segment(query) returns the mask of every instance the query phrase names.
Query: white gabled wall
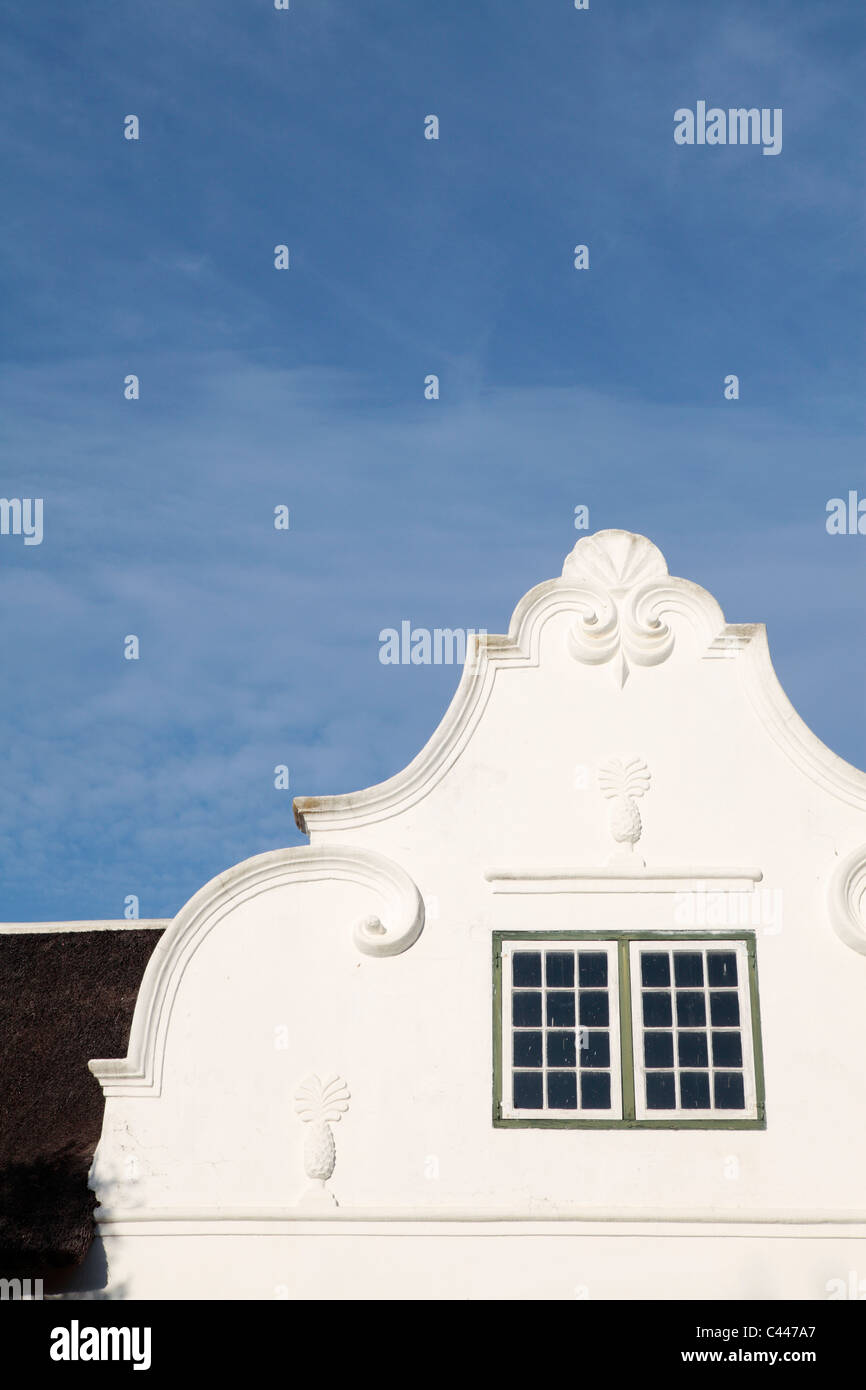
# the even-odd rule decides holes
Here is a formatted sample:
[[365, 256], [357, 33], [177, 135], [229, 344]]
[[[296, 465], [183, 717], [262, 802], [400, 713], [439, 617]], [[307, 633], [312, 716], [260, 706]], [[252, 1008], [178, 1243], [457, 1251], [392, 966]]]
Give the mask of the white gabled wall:
[[[551, 1257], [551, 1235], [580, 1243], [584, 1284], [608, 1287], [622, 1237], [602, 1232], [587, 1244], [572, 1221], [650, 1220], [716, 1223], [696, 1239], [710, 1251], [745, 1221], [776, 1222], [764, 1256], [772, 1297], [822, 1297], [824, 1245], [805, 1236], [791, 1259], [798, 1223], [830, 1222], [834, 1240], [866, 1230], [862, 1177], [866, 1163], [866, 974], [862, 863], [866, 844], [866, 777], [834, 757], [799, 723], [776, 684], [760, 627], [727, 628], [716, 602], [694, 585], [669, 577], [659, 552], [642, 538], [611, 531], [579, 542], [560, 580], [541, 586], [519, 604], [509, 638], [482, 639], [442, 727], [406, 772], [365, 793], [299, 802], [313, 848], [249, 860], [201, 891], [162, 939], [142, 988], [127, 1062], [93, 1064], [109, 1098], [92, 1180], [106, 1213], [136, 1221], [102, 1228], [127, 1288], [152, 1279], [160, 1215], [172, 1214], [171, 1259], [189, 1267], [190, 1296], [217, 1294], [256, 1279], [256, 1235], [228, 1222], [240, 1267], [228, 1275], [202, 1258], [197, 1220], [294, 1219], [543, 1219], [554, 1223], [525, 1243], [477, 1239], [469, 1297], [512, 1279], [517, 1290]], [[500, 1129], [492, 1125], [491, 941], [494, 930], [682, 930], [680, 892], [721, 873], [742, 889], [757, 869], [763, 917], [756, 925], [768, 1125], [763, 1131]], [[614, 840], [598, 769], [614, 757], [644, 761], [651, 781], [640, 799], [641, 835], [631, 851]], [[323, 1284], [350, 1290], [364, 1268], [363, 1241], [337, 1242], [332, 1235], [318, 1248]], [[329, 1122], [296, 1114], [297, 1087], [313, 1076], [345, 1082], [349, 1106]], [[651, 1278], [650, 1245], [634, 1236], [633, 1270], [609, 1296], [639, 1296]], [[734, 1296], [740, 1255], [706, 1255], [718, 1296]], [[419, 1233], [403, 1279], [429, 1259], [431, 1242]], [[672, 1245], [669, 1289], [689, 1287]], [[428, 911], [418, 940], [416, 884]], [[493, 1272], [506, 1247], [521, 1252]], [[625, 870], [607, 862], [625, 850]], [[293, 1250], [290, 1224], [278, 1239]]]

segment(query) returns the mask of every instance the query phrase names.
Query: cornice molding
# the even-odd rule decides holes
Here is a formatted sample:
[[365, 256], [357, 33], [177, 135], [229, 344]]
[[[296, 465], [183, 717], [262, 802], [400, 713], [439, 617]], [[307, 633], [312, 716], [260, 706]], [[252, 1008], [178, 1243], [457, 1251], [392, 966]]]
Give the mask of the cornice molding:
[[[752, 638], [743, 650], [730, 649], [741, 662], [744, 689], [763, 727], [788, 759], [810, 780], [838, 799], [866, 813], [866, 773], [845, 761], [825, 745], [799, 715], [786, 694], [773, 667], [765, 625], [754, 624]], [[736, 641], [737, 627], [728, 627], [719, 637], [723, 639], [732, 632]]]
[[580, 1235], [604, 1235], [608, 1229], [618, 1231], [662, 1235], [715, 1234], [728, 1227], [731, 1235], [810, 1235], [821, 1237], [866, 1238], [866, 1211], [813, 1209], [747, 1210], [722, 1211], [718, 1209], [561, 1207], [557, 1209], [506, 1207], [455, 1207], [429, 1208], [370, 1207], [340, 1208], [318, 1212], [313, 1220], [303, 1209], [242, 1207], [119, 1209], [98, 1206], [93, 1216], [105, 1237], [124, 1236], [231, 1234], [315, 1234], [344, 1227], [361, 1235], [533, 1235], [559, 1230]]
[[476, 633], [467, 644], [467, 659], [451, 706], [425, 746], [403, 770], [382, 783], [345, 795], [295, 798], [295, 819], [302, 832], [346, 830], [386, 820], [404, 811], [428, 794], [460, 757], [483, 714], [498, 670], [538, 666], [542, 630], [547, 622], [563, 612], [574, 616], [567, 638], [569, 651], [579, 664], [611, 664], [614, 689], [622, 690], [634, 666], [652, 667], [665, 662], [674, 649], [680, 624], [690, 627], [704, 647], [703, 658], [740, 661], [745, 691], [766, 731], [801, 772], [838, 799], [866, 811], [866, 774], [843, 760], [825, 746], [794, 711], [772, 667], [763, 624], [727, 624], [718, 602], [699, 585], [670, 575], [662, 554], [647, 538], [612, 529], [581, 538], [565, 561], [562, 578], [537, 585], [517, 603], [506, 635]]
[[495, 894], [567, 893], [660, 893], [677, 894], [690, 893], [751, 892], [764, 876], [759, 867], [656, 867], [652, 869], [637, 865], [633, 868], [619, 864], [603, 867], [575, 867], [492, 868], [485, 870], [484, 877]]
[[145, 970], [134, 1013], [126, 1058], [91, 1060], [88, 1065], [101, 1084], [106, 1096], [160, 1095], [165, 1046], [173, 1004], [186, 967], [213, 927], [242, 903], [270, 890], [297, 883], [340, 880], [355, 883], [378, 893], [382, 903], [381, 916], [360, 916], [353, 928], [354, 945], [364, 954], [380, 957], [402, 953], [416, 941], [424, 925], [424, 904], [416, 884], [400, 866], [377, 852], [348, 846], [322, 847], [301, 846], [268, 852], [251, 858], [211, 880], [181, 909], [157, 944]]

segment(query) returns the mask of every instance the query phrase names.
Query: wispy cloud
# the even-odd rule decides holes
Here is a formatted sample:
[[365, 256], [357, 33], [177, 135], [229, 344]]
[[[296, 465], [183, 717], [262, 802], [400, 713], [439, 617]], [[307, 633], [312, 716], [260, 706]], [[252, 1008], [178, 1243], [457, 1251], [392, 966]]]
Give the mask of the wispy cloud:
[[[45, 540], [38, 548], [0, 537], [0, 698], [8, 756], [0, 805], [0, 917], [116, 916], [132, 892], [146, 915], [171, 915], [205, 878], [253, 852], [296, 840], [288, 794], [273, 789], [273, 766], [288, 763], [297, 794], [350, 790], [387, 777], [412, 757], [443, 713], [458, 676], [454, 668], [383, 667], [377, 659], [379, 629], [401, 622], [503, 630], [520, 594], [557, 570], [574, 540], [573, 507], [588, 504], [592, 527], [623, 526], [651, 534], [675, 570], [715, 591], [732, 620], [768, 620], [776, 665], [795, 704], [832, 748], [863, 764], [863, 564], [857, 538], [826, 536], [825, 499], [862, 484], [862, 257], [856, 220], [855, 42], [846, 5], [762, 11], [738, 0], [710, 16], [686, 0], [616, 14], [494, 0], [418, 13], [402, 3], [293, 5], [290, 15], [213, 0], [205, 17], [191, 6], [5, 7], [0, 59], [8, 118], [0, 132], [5, 208], [0, 230], [0, 495], [45, 498]], [[673, 109], [698, 97], [785, 107], [785, 152], [771, 161], [750, 150], [683, 151], [672, 144]], [[741, 401], [722, 401], [725, 373], [741, 375]], [[572, 246], [590, 244], [590, 273], [573, 271]], [[141, 142], [122, 140], [123, 116], [141, 116]], [[274, 271], [273, 246], [291, 244], [292, 270]], [[441, 141], [422, 139], [426, 113], [442, 116]], [[291, 531], [273, 531], [276, 504], [291, 507]], [[422, 399], [426, 374], [440, 375], [440, 401]], [[122, 399], [126, 374], [140, 376], [141, 400]], [[140, 636], [141, 660], [122, 660], [128, 633]]]

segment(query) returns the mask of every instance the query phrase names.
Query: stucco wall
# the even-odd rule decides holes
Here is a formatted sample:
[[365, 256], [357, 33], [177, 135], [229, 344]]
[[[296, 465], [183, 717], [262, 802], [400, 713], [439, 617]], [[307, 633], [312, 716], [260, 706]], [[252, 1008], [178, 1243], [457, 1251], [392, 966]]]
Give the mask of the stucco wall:
[[[479, 1268], [467, 1296], [500, 1286], [524, 1297], [557, 1234], [570, 1242], [566, 1280], [607, 1289], [606, 1265], [624, 1249], [622, 1232], [582, 1238], [573, 1221], [635, 1221], [696, 1223], [694, 1237], [667, 1243], [666, 1297], [686, 1296], [689, 1269], [707, 1268], [705, 1296], [751, 1296], [743, 1272], [758, 1247], [769, 1297], [818, 1297], [843, 1248], [814, 1242], [816, 1230], [840, 1241], [866, 1232], [866, 1081], [860, 1061], [866, 1051], [866, 959], [860, 951], [861, 876], [838, 881], [839, 865], [866, 842], [866, 778], [821, 747], [788, 706], [769, 665], [763, 628], [728, 628], [710, 595], [666, 576], [658, 551], [605, 532], [563, 576], [523, 600], [508, 638], [483, 641], [441, 729], [406, 772], [366, 794], [299, 803], [313, 849], [259, 857], [203, 889], [160, 944], [139, 1002], [127, 1064], [93, 1064], [109, 1098], [93, 1179], [106, 1217], [137, 1216], [134, 1234], [121, 1224], [103, 1226], [125, 1280], [153, 1280], [153, 1246], [140, 1218], [233, 1219], [303, 1217], [305, 1128], [294, 1109], [298, 1085], [311, 1075], [343, 1077], [352, 1099], [333, 1131], [338, 1157], [328, 1187], [341, 1205], [322, 1214], [323, 1270], [339, 1269], [336, 1218], [553, 1220], [567, 1223], [516, 1245], [441, 1231], [453, 1263], [471, 1253]], [[492, 938], [495, 930], [683, 931], [683, 892], [731, 886], [752, 892], [766, 1084], [766, 1128], [758, 1130], [500, 1129], [492, 1123]], [[632, 850], [613, 840], [598, 770], [611, 757], [641, 757], [652, 780], [639, 805], [643, 832]], [[376, 868], [335, 876], [327, 866], [357, 852], [383, 856], [415, 884], [426, 907], [423, 931], [414, 941], [412, 887], [378, 882]], [[652, 1242], [639, 1231], [627, 1238], [634, 1274], [604, 1296], [647, 1295]], [[192, 1282], [202, 1292], [217, 1292], [247, 1275], [201, 1272]], [[737, 1234], [724, 1223], [771, 1223], [786, 1239]], [[415, 1234], [406, 1279], [437, 1243]], [[343, 1280], [361, 1282], [369, 1251], [346, 1258]], [[189, 1250], [224, 1237], [177, 1225]], [[232, 1264], [249, 1262], [256, 1237], [238, 1232]], [[359, 934], [352, 929], [370, 913], [381, 916], [382, 934]], [[281, 1249], [291, 1265], [296, 1238], [283, 1232]], [[597, 648], [593, 610], [608, 634]], [[357, 1253], [362, 1237], [340, 1234]]]

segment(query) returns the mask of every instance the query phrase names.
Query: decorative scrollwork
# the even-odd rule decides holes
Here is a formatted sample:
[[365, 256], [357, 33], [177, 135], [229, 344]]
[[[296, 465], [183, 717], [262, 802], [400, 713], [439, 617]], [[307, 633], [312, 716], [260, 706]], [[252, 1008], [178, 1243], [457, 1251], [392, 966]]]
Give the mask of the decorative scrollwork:
[[829, 906], [832, 925], [837, 934], [846, 944], [859, 953], [866, 954], [866, 844], [851, 852], [837, 867], [829, 884]]
[[621, 689], [628, 677], [631, 663], [646, 666], [658, 664], [670, 655], [674, 640], [672, 630], [651, 609], [660, 583], [668, 578], [667, 565], [660, 551], [646, 537], [619, 531], [604, 531], [580, 540], [566, 559], [562, 576], [583, 589], [581, 611], [569, 633], [569, 648], [576, 659], [589, 664], [599, 664], [611, 661], [616, 682]]
[[311, 1183], [298, 1205], [338, 1206], [336, 1198], [325, 1186], [332, 1176], [336, 1161], [336, 1147], [330, 1126], [338, 1122], [349, 1107], [350, 1093], [342, 1077], [334, 1075], [324, 1081], [314, 1074], [301, 1083], [295, 1097], [295, 1109], [300, 1119], [307, 1127], [304, 1148], [305, 1172]]
[[632, 859], [634, 848], [642, 833], [642, 824], [637, 802], [649, 789], [651, 778], [647, 765], [639, 756], [626, 760], [612, 757], [600, 766], [598, 777], [600, 790], [604, 796], [612, 801], [610, 816], [610, 830], [618, 849], [611, 862]]

